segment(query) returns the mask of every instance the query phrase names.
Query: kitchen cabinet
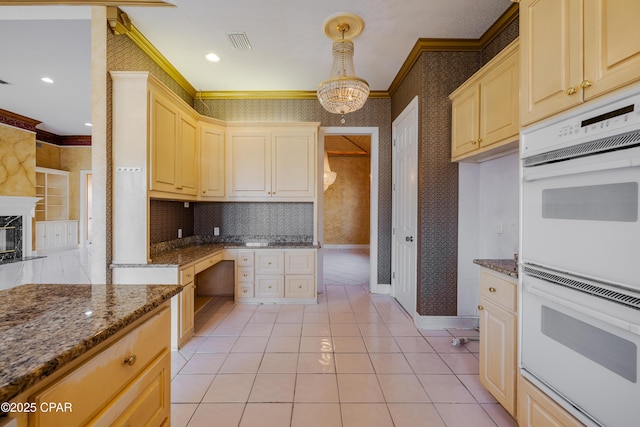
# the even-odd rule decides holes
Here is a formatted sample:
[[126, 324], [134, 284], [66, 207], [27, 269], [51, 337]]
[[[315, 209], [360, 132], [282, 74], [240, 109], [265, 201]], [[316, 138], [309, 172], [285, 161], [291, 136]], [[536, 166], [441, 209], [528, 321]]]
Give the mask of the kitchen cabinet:
[[640, 2], [633, 0], [521, 0], [520, 6], [521, 76], [521, 98], [520, 109], [521, 125], [527, 125], [634, 82], [640, 80], [640, 33], [629, 29], [637, 27], [637, 19], [640, 14]]
[[479, 374], [481, 383], [512, 416], [516, 417], [516, 358], [517, 292], [517, 282], [515, 278], [483, 269], [480, 273], [480, 303], [478, 307], [480, 320], [480, 370]]
[[519, 375], [518, 384], [518, 425], [521, 427], [583, 427], [583, 424], [577, 420], [529, 381], [523, 377]]
[[285, 250], [265, 249], [253, 250], [238, 250], [236, 260], [236, 286], [235, 296], [236, 302], [277, 302], [281, 303], [294, 302], [306, 303], [315, 302], [316, 296], [315, 279], [316, 265], [316, 249], [289, 249]]
[[172, 197], [164, 194], [164, 193], [194, 196], [197, 194], [197, 152], [196, 148], [197, 120], [195, 113], [182, 106], [162, 89], [150, 83], [149, 88], [149, 141], [150, 171], [150, 187], [151, 195], [155, 197]]
[[228, 197], [232, 200], [269, 200], [314, 201], [316, 182], [316, 156], [317, 124], [297, 125], [283, 125], [273, 126], [227, 126], [227, 173]]
[[162, 425], [169, 422], [170, 414], [170, 380], [171, 358], [169, 350], [170, 310], [166, 306], [158, 312], [114, 342], [100, 346], [90, 357], [42, 389], [34, 391], [27, 399], [39, 408], [50, 402], [61, 404], [68, 402], [72, 404], [72, 410], [64, 411], [35, 411], [19, 421], [18, 425], [39, 426], [128, 425]]
[[199, 199], [204, 200], [223, 200], [225, 195], [225, 130], [224, 126], [203, 121], [199, 122], [199, 142], [200, 184]]
[[499, 153], [517, 148], [519, 129], [518, 105], [519, 101], [519, 41], [515, 40], [449, 96], [452, 102], [452, 161], [476, 161], [489, 159]]
[[194, 323], [195, 277], [195, 269], [193, 265], [188, 267], [181, 268], [179, 272], [179, 279], [183, 289], [179, 294], [172, 298], [172, 318], [171, 325], [172, 329], [171, 340], [171, 349], [176, 350], [182, 347], [191, 337], [194, 331]]

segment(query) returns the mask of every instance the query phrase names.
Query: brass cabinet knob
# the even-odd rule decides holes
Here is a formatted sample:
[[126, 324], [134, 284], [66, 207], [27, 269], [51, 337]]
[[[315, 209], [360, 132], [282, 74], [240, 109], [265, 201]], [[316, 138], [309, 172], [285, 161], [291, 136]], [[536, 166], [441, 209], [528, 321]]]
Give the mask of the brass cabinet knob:
[[132, 354], [132, 355], [124, 359], [123, 363], [129, 366], [133, 366], [136, 362], [137, 360], [137, 356], [134, 354]]
[[478, 141], [478, 143], [482, 143], [482, 138], [479, 138]]
[[494, 293], [496, 292], [496, 288], [492, 287], [489, 287], [489, 292]]
[[302, 285], [300, 285], [299, 284], [298, 289], [302, 289]]
[[566, 90], [567, 95], [573, 95], [577, 93], [577, 89], [575, 87], [571, 87]]
[[479, 311], [480, 309], [480, 311], [484, 309], [485, 308], [481, 305], [478, 305], [477, 307]]
[[243, 261], [246, 261], [244, 262], [248, 261], [248, 257], [243, 257]]
[[269, 284], [268, 289], [271, 289], [273, 287], [270, 285]]
[[272, 262], [270, 261], [269, 260], [268, 265], [272, 265]]
[[592, 82], [588, 80], [583, 80], [585, 81], [581, 82], [580, 87], [584, 89], [592, 86]]
[[248, 273], [243, 273], [243, 277], [248, 277]]
[[247, 288], [243, 289], [243, 293], [245, 293], [245, 294], [249, 291], [246, 289]]
[[478, 144], [477, 143], [477, 141], [473, 140], [472, 143], [474, 145]]

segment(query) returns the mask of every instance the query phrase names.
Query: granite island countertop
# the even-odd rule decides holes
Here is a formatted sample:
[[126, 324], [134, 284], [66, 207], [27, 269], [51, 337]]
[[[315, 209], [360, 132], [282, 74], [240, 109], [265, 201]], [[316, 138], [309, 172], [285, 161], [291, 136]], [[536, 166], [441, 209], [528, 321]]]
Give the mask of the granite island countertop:
[[517, 265], [514, 259], [513, 258], [509, 259], [474, 259], [473, 262], [481, 266], [498, 272], [512, 277], [518, 277], [518, 272]]
[[28, 284], [0, 291], [0, 402], [8, 401], [104, 341], [180, 292], [182, 287], [178, 285], [99, 285]]

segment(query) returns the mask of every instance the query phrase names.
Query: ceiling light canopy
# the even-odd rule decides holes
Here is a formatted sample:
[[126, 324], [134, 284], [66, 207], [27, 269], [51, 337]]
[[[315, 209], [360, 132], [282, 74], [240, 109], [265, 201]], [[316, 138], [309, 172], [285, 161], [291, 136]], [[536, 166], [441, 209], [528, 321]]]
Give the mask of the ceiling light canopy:
[[317, 96], [322, 106], [328, 111], [335, 114], [345, 114], [361, 109], [369, 96], [369, 87], [366, 81], [356, 76], [353, 60], [354, 46], [351, 40], [359, 35], [364, 27], [364, 22], [361, 17], [350, 13], [341, 13], [328, 18], [325, 22], [324, 31], [326, 35], [334, 40], [333, 47], [333, 63], [329, 79], [322, 82], [318, 85]]

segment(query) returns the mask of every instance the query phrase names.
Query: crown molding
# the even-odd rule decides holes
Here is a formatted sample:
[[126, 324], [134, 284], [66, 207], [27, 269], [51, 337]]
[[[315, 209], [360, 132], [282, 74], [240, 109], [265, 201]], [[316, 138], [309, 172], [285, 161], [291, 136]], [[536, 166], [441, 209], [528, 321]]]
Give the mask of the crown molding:
[[0, 6], [17, 6], [48, 5], [58, 5], [62, 4], [67, 5], [85, 5], [108, 6], [152, 6], [175, 7], [175, 5], [166, 1], [160, 0], [125, 0], [103, 1], [79, 0], [67, 0], [63, 1], [57, 0], [42, 0], [38, 1], [20, 0], [16, 0], [12, 1], [0, 1]]
[[519, 14], [519, 7], [518, 3], [514, 3], [509, 7], [487, 31], [478, 39], [419, 39], [416, 43], [391, 84], [387, 92], [391, 95], [395, 93], [423, 52], [465, 51], [472, 52], [478, 52], [483, 49], [512, 22], [518, 18]]
[[42, 122], [28, 117], [17, 114], [6, 110], [0, 109], [0, 124], [3, 124], [14, 127], [32, 132], [36, 132], [36, 126]]
[[[196, 99], [209, 100], [238, 99], [317, 99], [317, 95], [316, 91], [201, 91], [196, 94]], [[368, 98], [389, 98], [390, 96], [388, 92], [384, 91], [372, 91]]]
[[74, 135], [64, 136], [58, 135], [44, 130], [36, 129], [36, 140], [38, 141], [47, 143], [62, 147], [83, 146], [91, 146], [91, 135]]

